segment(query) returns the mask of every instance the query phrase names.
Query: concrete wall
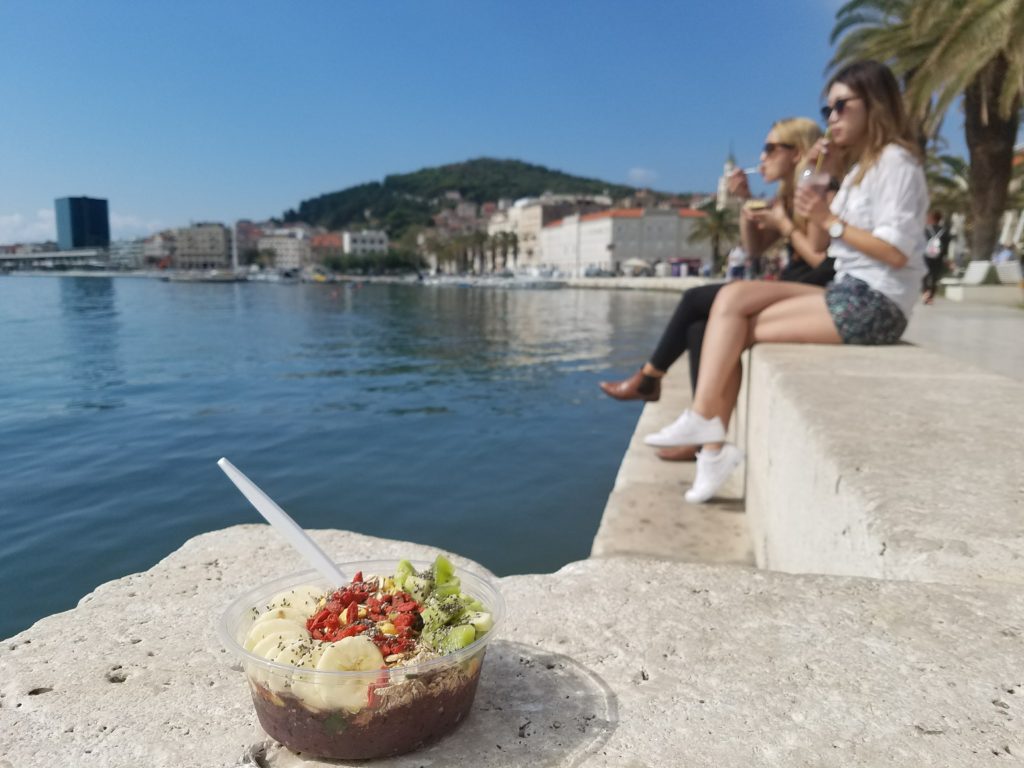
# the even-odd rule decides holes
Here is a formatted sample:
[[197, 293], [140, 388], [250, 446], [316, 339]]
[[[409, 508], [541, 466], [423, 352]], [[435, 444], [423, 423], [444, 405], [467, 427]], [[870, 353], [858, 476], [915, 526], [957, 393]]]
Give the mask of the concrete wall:
[[1024, 384], [908, 345], [881, 348], [792, 345], [759, 345], [753, 351], [749, 377], [746, 509], [756, 560], [761, 567], [790, 572], [837, 574], [962, 584], [983, 581], [1024, 582]]

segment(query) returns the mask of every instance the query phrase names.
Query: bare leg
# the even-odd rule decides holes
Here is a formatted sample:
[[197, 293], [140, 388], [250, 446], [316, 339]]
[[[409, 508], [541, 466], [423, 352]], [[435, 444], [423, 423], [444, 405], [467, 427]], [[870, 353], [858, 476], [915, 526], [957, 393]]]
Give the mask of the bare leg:
[[[694, 461], [699, 446], [678, 446], [670, 448], [659, 449], [657, 455], [662, 459], [669, 461]], [[733, 374], [727, 383], [727, 396], [735, 403], [738, 397], [742, 376], [742, 364], [738, 363]], [[728, 429], [731, 413], [722, 419], [724, 427]], [[707, 444], [713, 451], [718, 449], [721, 444]]]
[[716, 300], [707, 329], [694, 406], [695, 411], [706, 418], [719, 417], [726, 421], [734, 408], [739, 386], [739, 362], [742, 351], [756, 341], [773, 342], [836, 343], [841, 342], [824, 301], [823, 290], [815, 286], [782, 283], [778, 284], [747, 282], [727, 286]]

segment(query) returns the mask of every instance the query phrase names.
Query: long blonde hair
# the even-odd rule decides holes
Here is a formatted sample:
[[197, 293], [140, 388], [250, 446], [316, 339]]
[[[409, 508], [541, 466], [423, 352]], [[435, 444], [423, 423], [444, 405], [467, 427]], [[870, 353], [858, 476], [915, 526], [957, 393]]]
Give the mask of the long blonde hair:
[[866, 60], [853, 63], [843, 68], [832, 77], [826, 88], [826, 94], [834, 84], [841, 83], [850, 88], [865, 103], [867, 125], [865, 138], [859, 157], [852, 157], [848, 150], [842, 155], [847, 172], [856, 163], [860, 164], [852, 183], [859, 184], [867, 171], [877, 162], [885, 147], [892, 142], [906, 149], [921, 162], [921, 149], [913, 137], [898, 82], [889, 68], [878, 61]]
[[801, 230], [805, 228], [803, 219], [794, 215], [793, 200], [796, 184], [807, 165], [806, 156], [809, 150], [823, 134], [817, 122], [805, 117], [788, 117], [780, 120], [773, 124], [771, 129], [778, 138], [779, 142], [794, 146], [801, 156], [792, 177], [780, 179], [778, 197], [787, 213]]

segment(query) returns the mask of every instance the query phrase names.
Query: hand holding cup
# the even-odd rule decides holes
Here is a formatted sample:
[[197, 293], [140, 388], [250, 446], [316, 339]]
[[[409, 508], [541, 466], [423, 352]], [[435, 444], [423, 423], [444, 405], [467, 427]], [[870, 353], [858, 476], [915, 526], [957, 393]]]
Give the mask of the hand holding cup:
[[830, 210], [825, 196], [831, 177], [826, 173], [815, 173], [810, 167], [801, 178], [797, 185], [794, 196], [794, 208], [796, 213], [810, 221], [823, 226], [830, 215]]

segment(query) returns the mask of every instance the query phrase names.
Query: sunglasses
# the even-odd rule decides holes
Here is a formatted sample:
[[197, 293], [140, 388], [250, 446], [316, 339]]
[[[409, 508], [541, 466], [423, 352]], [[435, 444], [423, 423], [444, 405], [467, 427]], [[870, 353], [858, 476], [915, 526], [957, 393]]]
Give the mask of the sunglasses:
[[768, 142], [763, 147], [763, 153], [767, 156], [772, 155], [777, 148], [783, 148], [791, 150], [796, 148], [794, 144], [784, 143]]
[[858, 97], [847, 97], [838, 99], [837, 99], [832, 106], [825, 106], [821, 107], [821, 114], [826, 124], [834, 111], [838, 115], [842, 115], [848, 103], [852, 101], [862, 100]]

